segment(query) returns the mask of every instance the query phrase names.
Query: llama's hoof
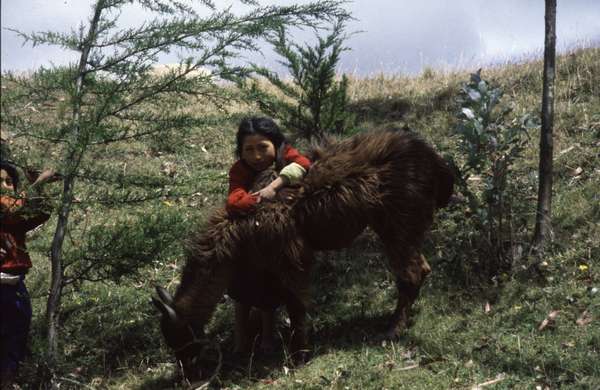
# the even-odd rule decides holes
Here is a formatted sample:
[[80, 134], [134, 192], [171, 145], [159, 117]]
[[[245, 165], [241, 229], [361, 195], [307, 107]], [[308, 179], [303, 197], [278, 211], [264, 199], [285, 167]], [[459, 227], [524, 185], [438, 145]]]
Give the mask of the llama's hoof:
[[296, 367], [300, 367], [304, 365], [309, 361], [310, 357], [310, 351], [305, 349], [293, 353], [291, 357], [293, 363]]
[[405, 325], [399, 325], [390, 329], [382, 335], [382, 340], [380, 341], [399, 341], [405, 334], [407, 329]]
[[390, 330], [385, 333], [382, 338], [383, 340], [381, 341], [397, 341], [399, 340], [401, 336], [401, 332], [400, 332], [396, 330]]

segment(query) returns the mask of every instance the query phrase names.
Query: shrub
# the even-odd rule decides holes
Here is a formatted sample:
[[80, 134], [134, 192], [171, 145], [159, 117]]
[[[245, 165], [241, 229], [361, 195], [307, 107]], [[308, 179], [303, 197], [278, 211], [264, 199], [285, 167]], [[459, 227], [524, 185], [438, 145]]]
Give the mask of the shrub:
[[464, 242], [471, 246], [477, 247], [471, 258], [475, 259], [479, 258], [478, 271], [483, 271], [483, 275], [492, 276], [511, 267], [517, 247], [515, 245], [515, 234], [525, 226], [525, 219], [514, 219], [515, 215], [524, 215], [520, 210], [525, 204], [518, 199], [520, 185], [518, 181], [509, 179], [514, 162], [520, 157], [529, 140], [528, 130], [536, 126], [531, 115], [527, 114], [519, 118], [510, 119], [509, 115], [513, 110], [512, 105], [500, 105], [502, 90], [482, 79], [479, 69], [461, 89], [458, 101], [460, 108], [456, 130], [459, 139], [458, 148], [460, 164], [455, 163], [458, 186], [468, 203], [468, 209], [466, 215], [454, 217], [466, 218], [468, 224], [458, 223], [459, 226], [472, 226], [472, 232], [463, 234]]
[[291, 74], [292, 83], [282, 80], [277, 73], [263, 67], [254, 66], [254, 73], [264, 78], [271, 86], [275, 87], [276, 92], [271, 92], [256, 79], [241, 85], [249, 98], [257, 102], [259, 109], [265, 114], [279, 120], [283, 126], [297, 135], [309, 140], [313, 138], [321, 139], [326, 133], [343, 133], [351, 127], [354, 121], [352, 114], [348, 110], [349, 99], [347, 95], [348, 79], [344, 74], [340, 80], [336, 80], [336, 69], [341, 53], [348, 48], [343, 47], [343, 42], [347, 37], [344, 33], [344, 19], [334, 25], [329, 35], [325, 37], [317, 36], [318, 42], [315, 46], [301, 46], [289, 40], [284, 27], [280, 28], [275, 36], [269, 39], [276, 53], [283, 58], [281, 62]]

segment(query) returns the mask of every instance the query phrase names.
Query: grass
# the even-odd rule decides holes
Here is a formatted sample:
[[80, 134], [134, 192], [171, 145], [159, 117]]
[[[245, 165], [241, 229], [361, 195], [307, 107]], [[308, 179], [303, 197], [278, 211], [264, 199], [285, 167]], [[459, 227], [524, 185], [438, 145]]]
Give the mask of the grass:
[[[313, 304], [310, 311], [310, 342], [313, 347], [312, 358], [305, 366], [293, 367], [284, 350], [269, 358], [236, 359], [231, 353], [233, 316], [231, 301], [224, 299], [208, 329], [211, 334], [221, 340], [226, 362], [215, 386], [230, 389], [290, 388], [295, 389], [415, 389], [467, 388], [490, 381], [490, 389], [570, 388], [600, 388], [600, 243], [600, 48], [586, 48], [558, 58], [555, 110], [555, 176], [553, 206], [554, 241], [538, 273], [529, 273], [526, 255], [516, 259], [511, 270], [484, 281], [475, 271], [485, 255], [474, 250], [477, 237], [459, 205], [440, 213], [425, 250], [434, 270], [417, 301], [413, 325], [399, 342], [382, 342], [377, 340], [393, 307], [394, 287], [377, 243], [368, 232], [349, 249], [337, 254], [321, 254], [313, 276]], [[64, 352], [58, 383], [64, 388], [157, 389], [182, 386], [173, 375], [177, 370], [171, 353], [162, 342], [156, 314], [148, 301], [155, 283], [175, 289], [183, 257], [175, 241], [166, 254], [120, 282], [86, 283], [68, 289], [63, 299], [61, 347]], [[233, 160], [233, 135], [238, 116], [253, 111], [251, 107], [235, 106], [228, 122], [222, 126], [190, 130], [188, 142], [152, 139], [98, 151], [93, 157], [110, 169], [132, 172], [162, 171], [169, 164], [174, 169], [173, 196], [134, 206], [128, 205], [114, 209], [78, 209], [73, 217], [93, 221], [128, 213], [132, 207], [152, 212], [168, 207], [185, 215], [186, 230], [200, 224], [211, 209], [222, 204], [226, 187], [226, 172]], [[386, 75], [350, 80], [351, 105], [361, 129], [390, 124], [413, 127], [444, 153], [455, 154], [455, 100], [460, 86], [468, 77], [468, 72], [442, 73], [430, 70], [417, 77]], [[34, 309], [31, 350], [20, 376], [23, 388], [40, 388], [37, 374], [44, 361], [44, 314], [50, 270], [47, 255], [54, 219], [30, 238], [34, 267], [27, 278]], [[512, 105], [515, 116], [539, 110], [543, 67], [539, 61], [505, 65], [483, 70], [483, 77], [504, 88], [503, 103]], [[524, 196], [515, 199], [515, 209], [522, 210], [520, 228], [514, 235], [524, 243], [532, 236], [539, 134], [531, 134], [531, 144], [514, 168], [514, 181]], [[542, 331], [537, 327], [554, 309], [560, 311], [554, 321]], [[285, 314], [280, 315], [278, 328], [284, 339], [288, 329]], [[79, 195], [84, 201], [98, 189], [82, 186]], [[586, 311], [592, 320], [589, 324], [577, 324]], [[16, 139], [13, 150], [25, 148]]]

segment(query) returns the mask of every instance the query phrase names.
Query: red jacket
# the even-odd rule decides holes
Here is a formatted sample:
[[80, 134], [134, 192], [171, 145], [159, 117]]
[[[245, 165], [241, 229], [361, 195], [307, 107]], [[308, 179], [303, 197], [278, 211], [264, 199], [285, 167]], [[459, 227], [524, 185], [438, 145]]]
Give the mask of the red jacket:
[[[248, 192], [253, 183], [257, 173], [241, 159], [234, 163], [229, 172], [229, 188], [226, 208], [229, 213], [242, 213], [251, 209], [257, 202], [257, 197], [252, 195]], [[283, 151], [283, 159], [285, 165], [293, 162], [301, 165], [304, 169], [308, 170], [311, 164], [310, 160], [301, 154], [294, 148], [287, 144]]]
[[6, 252], [5, 258], [0, 259], [0, 271], [15, 274], [24, 274], [32, 265], [25, 243], [26, 233], [47, 221], [50, 215], [41, 211], [27, 210], [23, 207], [26, 203], [24, 199], [17, 199], [7, 196], [0, 196], [1, 217], [0, 230], [0, 244]]

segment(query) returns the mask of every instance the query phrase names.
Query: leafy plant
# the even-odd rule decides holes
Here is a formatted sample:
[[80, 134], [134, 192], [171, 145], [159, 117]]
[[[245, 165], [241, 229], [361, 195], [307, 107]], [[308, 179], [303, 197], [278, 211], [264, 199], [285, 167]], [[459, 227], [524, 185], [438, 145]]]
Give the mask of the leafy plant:
[[508, 119], [513, 107], [500, 105], [502, 90], [491, 85], [481, 78], [480, 70], [470, 76], [470, 81], [461, 88], [458, 100], [460, 107], [456, 132], [460, 140], [458, 147], [463, 162], [457, 169], [457, 178], [461, 190], [468, 200], [471, 221], [476, 229], [481, 235], [479, 242], [483, 243], [484, 251], [481, 255], [484, 260], [483, 268], [490, 275], [495, 275], [499, 270], [511, 266], [513, 239], [512, 234], [517, 227], [512, 225], [513, 207], [517, 204], [512, 197], [517, 190], [515, 181], [509, 181], [511, 168], [516, 159], [520, 157], [529, 139], [528, 130], [537, 127], [531, 116], [527, 114], [517, 119]]
[[348, 78], [343, 74], [340, 80], [336, 80], [336, 69], [342, 52], [348, 49], [342, 45], [347, 36], [344, 32], [346, 18], [340, 18], [326, 37], [317, 36], [318, 41], [315, 46], [302, 46], [289, 40], [286, 29], [283, 25], [269, 40], [275, 51], [284, 59], [279, 62], [286, 67], [291, 77], [291, 83], [281, 79], [279, 75], [267, 68], [254, 66], [254, 73], [262, 77], [277, 90], [275, 94], [261, 85], [261, 80], [256, 79], [243, 85], [250, 98], [256, 101], [260, 110], [267, 115], [279, 119], [282, 125], [301, 137], [308, 139], [314, 138], [321, 139], [327, 133], [342, 133], [352, 126], [354, 120], [353, 116], [348, 110]]

